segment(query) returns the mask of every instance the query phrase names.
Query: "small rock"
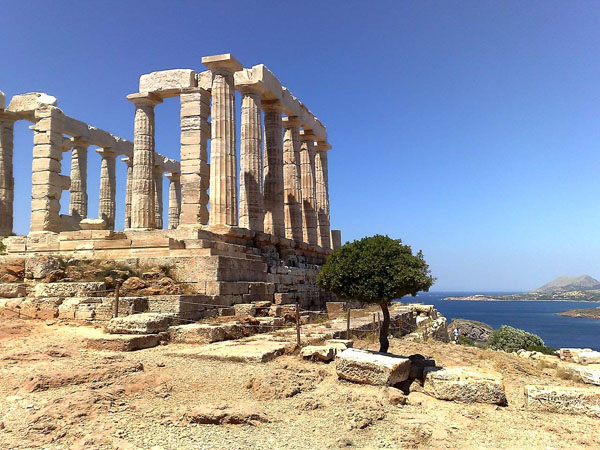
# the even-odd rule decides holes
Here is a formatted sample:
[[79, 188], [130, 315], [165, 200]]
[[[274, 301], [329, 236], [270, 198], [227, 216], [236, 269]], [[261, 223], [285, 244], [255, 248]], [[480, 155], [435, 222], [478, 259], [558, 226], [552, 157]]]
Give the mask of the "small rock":
[[392, 387], [391, 386], [388, 390], [388, 397], [390, 404], [395, 405], [405, 405], [407, 402], [407, 396], [399, 389]]
[[147, 286], [146, 282], [141, 279], [137, 277], [130, 277], [122, 284], [122, 288], [125, 290], [132, 291], [142, 289], [146, 287]]

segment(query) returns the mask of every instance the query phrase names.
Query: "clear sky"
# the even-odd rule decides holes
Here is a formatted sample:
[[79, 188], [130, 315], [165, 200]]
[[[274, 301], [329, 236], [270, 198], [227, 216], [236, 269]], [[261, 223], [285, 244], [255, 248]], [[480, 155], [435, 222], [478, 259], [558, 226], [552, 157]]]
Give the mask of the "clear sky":
[[[131, 140], [133, 132], [133, 106], [124, 97], [136, 91], [140, 74], [177, 67], [203, 70], [201, 56], [231, 51], [246, 67], [263, 63], [326, 124], [332, 146], [329, 158], [332, 227], [342, 229], [344, 241], [378, 233], [400, 238], [425, 254], [437, 279], [436, 290], [529, 290], [557, 276], [587, 274], [600, 278], [600, 4], [596, 2], [532, 1], [260, 1], [25, 1], [0, 0], [0, 89], [9, 96], [38, 90], [56, 96], [64, 113]], [[28, 231], [32, 134], [25, 122], [17, 123], [15, 141], [16, 231], [21, 234]], [[179, 155], [178, 100], [172, 99], [157, 107], [157, 151], [177, 159]], [[90, 217], [96, 216], [100, 156], [91, 150], [89, 175]], [[124, 164], [118, 164], [118, 227], [123, 224]], [[70, 161], [66, 156], [63, 171], [68, 175]]]

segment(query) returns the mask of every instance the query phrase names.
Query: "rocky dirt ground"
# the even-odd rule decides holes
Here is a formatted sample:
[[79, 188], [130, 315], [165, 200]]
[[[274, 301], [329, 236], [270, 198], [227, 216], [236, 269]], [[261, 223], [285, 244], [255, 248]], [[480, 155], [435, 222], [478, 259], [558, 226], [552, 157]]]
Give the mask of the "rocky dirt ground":
[[[443, 448], [477, 449], [488, 448], [551, 449], [600, 448], [599, 420], [586, 417], [532, 412], [524, 409], [523, 387], [527, 384], [574, 384], [570, 381], [556, 378], [554, 371], [513, 355], [436, 342], [418, 343], [392, 339], [391, 352], [404, 355], [419, 353], [433, 358], [442, 366], [471, 364], [478, 367], [498, 370], [503, 374], [509, 403], [507, 407], [478, 404], [463, 404], [440, 401], [419, 393], [410, 393], [408, 405], [396, 406], [389, 403], [387, 389], [338, 381], [334, 365], [304, 361], [295, 355], [286, 355], [267, 363], [257, 364], [209, 361], [168, 356], [174, 350], [185, 344], [163, 346], [131, 353], [118, 353], [85, 349], [82, 343], [82, 327], [51, 322], [0, 319], [0, 449], [46, 448], [51, 449], [210, 449]], [[376, 348], [366, 341], [355, 341], [355, 347]]]

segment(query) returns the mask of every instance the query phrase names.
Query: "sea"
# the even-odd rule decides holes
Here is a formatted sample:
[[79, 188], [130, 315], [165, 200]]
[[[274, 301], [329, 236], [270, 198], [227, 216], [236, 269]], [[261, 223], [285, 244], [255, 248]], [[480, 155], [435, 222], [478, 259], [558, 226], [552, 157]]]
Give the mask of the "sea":
[[527, 331], [541, 337], [547, 346], [555, 348], [568, 347], [576, 347], [589, 348], [600, 351], [600, 320], [594, 319], [561, 316], [557, 314], [571, 309], [577, 309], [599, 307], [600, 302], [554, 301], [470, 301], [442, 300], [449, 296], [468, 296], [478, 294], [488, 295], [509, 294], [517, 292], [430, 292], [419, 294], [415, 297], [406, 297], [400, 300], [404, 303], [419, 302], [426, 304], [433, 304], [438, 311], [448, 319], [448, 324], [454, 318], [459, 318], [475, 320], [486, 323], [495, 329], [503, 325], [507, 325]]

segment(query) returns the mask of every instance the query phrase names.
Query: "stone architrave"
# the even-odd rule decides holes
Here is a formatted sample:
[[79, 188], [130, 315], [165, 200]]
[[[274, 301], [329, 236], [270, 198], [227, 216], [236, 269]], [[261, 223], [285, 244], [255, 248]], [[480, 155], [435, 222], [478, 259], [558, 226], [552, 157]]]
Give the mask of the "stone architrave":
[[264, 210], [262, 186], [262, 164], [261, 142], [262, 138], [261, 113], [261, 96], [262, 88], [256, 85], [238, 87], [242, 96], [240, 153], [240, 188], [239, 211], [239, 226], [255, 231], [264, 232]]
[[227, 225], [238, 226], [236, 139], [234, 72], [241, 70], [242, 66], [234, 57], [228, 54], [203, 57], [201, 62], [210, 69], [212, 74], [211, 94], [212, 98], [211, 113], [211, 143], [210, 166], [210, 225]]
[[282, 145], [283, 141], [282, 130], [282, 105], [277, 101], [262, 102], [264, 114], [265, 146], [264, 160], [264, 208], [265, 212], [264, 225], [264, 229], [265, 233], [274, 235], [280, 237], [285, 237], [284, 204], [283, 167], [283, 150]]
[[318, 231], [316, 211], [315, 167], [315, 154], [314, 143], [315, 137], [311, 130], [304, 130], [300, 133], [301, 145], [301, 149], [300, 153], [301, 161], [301, 177], [302, 199], [302, 216], [303, 238], [304, 242], [315, 245], [318, 244]]
[[181, 192], [180, 175], [176, 173], [170, 173], [165, 176], [169, 179], [169, 200], [168, 229], [175, 229], [179, 226], [181, 210]]
[[132, 158], [128, 157], [121, 158], [122, 160], [127, 166], [126, 184], [125, 207], [124, 228], [127, 229], [131, 228], [131, 215], [132, 197], [133, 167], [132, 162], [133, 164]]
[[208, 141], [211, 132], [208, 120], [210, 112], [210, 92], [201, 88], [189, 88], [182, 91], [180, 95], [181, 143], [181, 211], [179, 222], [181, 226], [196, 226], [200, 224], [208, 225], [209, 217], [208, 207], [209, 197], [207, 191], [209, 187], [210, 171], [208, 161]]
[[[13, 155], [14, 123], [17, 117], [9, 113], [6, 113], [0, 110], [0, 236], [10, 236], [13, 232], [13, 216], [14, 194], [13, 159]], [[3, 95], [0, 90], [0, 95], [3, 101]]]
[[155, 225], [157, 229], [163, 229], [163, 171], [159, 167], [155, 167], [154, 174], [154, 195], [155, 217]]
[[328, 181], [327, 150], [331, 147], [325, 143], [317, 143], [316, 147], [315, 162], [315, 176], [316, 196], [318, 231], [318, 245], [325, 248], [330, 248], [330, 229], [329, 208]]
[[300, 141], [299, 130], [300, 122], [297, 117], [292, 116], [283, 119], [284, 134], [283, 153], [284, 198], [284, 211], [286, 238], [299, 242], [303, 242], [302, 223], [302, 199], [300, 175]]
[[108, 149], [100, 149], [96, 151], [102, 156], [100, 178], [99, 205], [98, 213], [99, 218], [105, 220], [107, 225], [107, 229], [114, 230], [115, 224], [115, 219], [116, 183], [116, 175], [115, 171], [116, 153]]
[[154, 106], [163, 101], [154, 95], [146, 93], [130, 94], [127, 99], [133, 102], [136, 108], [135, 115], [134, 138], [133, 173], [132, 190], [131, 229], [156, 229], [154, 197], [154, 177], [155, 135]]
[[34, 140], [32, 170], [32, 181], [31, 220], [30, 229], [32, 233], [45, 231], [56, 232], [61, 232], [60, 205], [60, 200], [63, 190], [68, 189], [70, 184], [69, 177], [60, 175], [63, 150], [63, 141], [64, 113], [54, 106], [44, 105], [35, 110], [34, 116], [36, 123], [32, 128], [34, 132]]
[[87, 184], [87, 152], [90, 144], [79, 138], [73, 138], [72, 143], [71, 168], [70, 203], [69, 212], [72, 217], [77, 221], [87, 218], [88, 203]]

